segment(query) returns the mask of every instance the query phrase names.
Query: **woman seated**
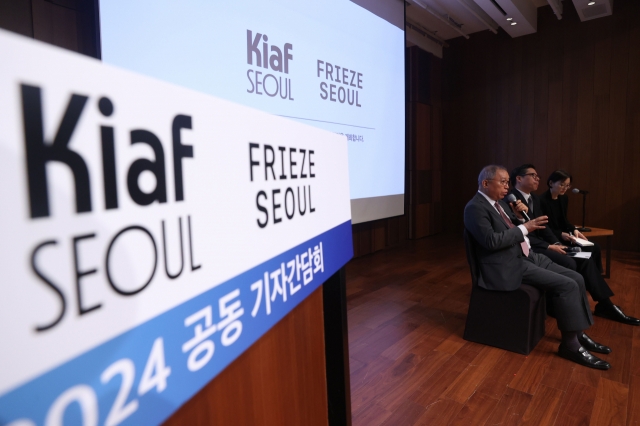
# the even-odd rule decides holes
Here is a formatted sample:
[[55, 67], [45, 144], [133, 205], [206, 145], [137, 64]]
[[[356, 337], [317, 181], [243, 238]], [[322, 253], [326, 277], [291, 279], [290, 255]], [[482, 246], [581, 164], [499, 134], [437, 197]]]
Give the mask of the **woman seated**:
[[[591, 294], [594, 301], [598, 302], [595, 308], [595, 315], [631, 325], [640, 325], [640, 320], [626, 315], [619, 306], [613, 304], [610, 298], [614, 294], [602, 276], [602, 263], [600, 246], [594, 242], [594, 246], [586, 246], [581, 249], [592, 253], [591, 259], [575, 258], [577, 265], [577, 271], [584, 277], [586, 290]], [[565, 194], [570, 188], [572, 178], [570, 174], [562, 170], [557, 170], [552, 173], [547, 180], [548, 189], [540, 198], [542, 213], [548, 216], [548, 226], [560, 241], [565, 241], [573, 244], [577, 238], [588, 240], [567, 218], [568, 198]]]

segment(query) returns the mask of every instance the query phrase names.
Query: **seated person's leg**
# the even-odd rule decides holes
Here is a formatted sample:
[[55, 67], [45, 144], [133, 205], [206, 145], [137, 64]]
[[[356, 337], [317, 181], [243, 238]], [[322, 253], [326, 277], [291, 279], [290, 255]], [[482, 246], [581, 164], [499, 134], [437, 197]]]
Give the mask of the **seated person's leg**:
[[533, 251], [537, 253], [541, 254], [547, 257], [552, 261], [557, 264], [566, 268], [576, 271], [578, 266], [577, 267], [576, 261], [572, 258], [566, 255], [564, 255], [555, 251], [547, 249], [542, 250], [534, 249]]
[[578, 273], [562, 267], [554, 263], [547, 257], [533, 253], [529, 255], [533, 261], [524, 261], [525, 269], [522, 282], [548, 292], [551, 294], [551, 300], [558, 324], [559, 329], [565, 331], [581, 331], [587, 329], [593, 324], [593, 320], [587, 298], [583, 279]]
[[585, 291], [583, 279], [578, 273], [553, 263], [549, 258], [531, 253], [530, 259], [524, 262], [524, 270], [522, 282], [545, 291], [551, 293], [551, 301], [557, 314], [557, 323], [562, 335], [562, 341], [557, 352], [560, 356], [582, 365], [592, 368], [605, 370], [611, 368], [610, 364], [591, 354], [583, 345], [594, 351], [607, 353], [611, 350], [605, 346], [592, 341], [584, 332], [593, 322]]
[[585, 287], [586, 289], [592, 297], [594, 301], [598, 302], [609, 298], [614, 295], [614, 294], [607, 283], [602, 276], [595, 262], [591, 259], [576, 259], [578, 273], [583, 276], [585, 283]]
[[589, 246], [581, 247], [582, 251], [590, 252], [592, 253], [591, 258], [593, 262], [594, 262], [600, 273], [601, 274], [603, 273], [603, 269], [601, 252], [601, 248], [595, 241], [593, 246]]
[[591, 259], [575, 259], [578, 267], [577, 271], [583, 276], [586, 290], [588, 291], [594, 301], [598, 302], [595, 309], [595, 315], [626, 324], [640, 326], [640, 319], [629, 316], [625, 314], [621, 307], [614, 305], [610, 299], [614, 294], [598, 269], [595, 262]]
[[[535, 249], [534, 247], [533, 251], [537, 253], [541, 254], [547, 257], [555, 263], [564, 267], [575, 271], [577, 267], [576, 261], [572, 258], [568, 256], [558, 252], [552, 250], [546, 249]], [[556, 314], [554, 308], [554, 306], [551, 300], [551, 295], [550, 291], [545, 293], [546, 303], [546, 309], [547, 315], [556, 318]]]

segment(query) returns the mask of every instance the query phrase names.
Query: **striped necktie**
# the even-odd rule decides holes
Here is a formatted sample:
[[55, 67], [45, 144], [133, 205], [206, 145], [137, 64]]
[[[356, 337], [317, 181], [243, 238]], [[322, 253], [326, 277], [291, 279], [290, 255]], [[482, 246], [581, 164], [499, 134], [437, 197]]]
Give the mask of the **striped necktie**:
[[[510, 229], [515, 227], [515, 226], [507, 216], [502, 209], [497, 201], [495, 203], [495, 207], [498, 211], [503, 220], [508, 227]], [[527, 257], [528, 257], [529, 253], [529, 248], [526, 242], [527, 241], [523, 241], [520, 243], [523, 254]]]

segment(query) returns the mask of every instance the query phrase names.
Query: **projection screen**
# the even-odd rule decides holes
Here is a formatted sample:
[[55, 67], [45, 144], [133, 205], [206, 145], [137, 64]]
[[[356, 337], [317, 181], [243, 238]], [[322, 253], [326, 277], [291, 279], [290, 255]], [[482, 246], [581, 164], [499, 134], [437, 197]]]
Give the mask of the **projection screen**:
[[400, 0], [326, 0], [319, 2], [288, 0], [235, 1], [185, 0], [179, 2], [167, 0], [100, 0], [101, 52], [103, 61], [182, 86], [341, 134], [348, 140], [352, 224], [404, 214], [405, 125], [404, 22], [404, 2]]

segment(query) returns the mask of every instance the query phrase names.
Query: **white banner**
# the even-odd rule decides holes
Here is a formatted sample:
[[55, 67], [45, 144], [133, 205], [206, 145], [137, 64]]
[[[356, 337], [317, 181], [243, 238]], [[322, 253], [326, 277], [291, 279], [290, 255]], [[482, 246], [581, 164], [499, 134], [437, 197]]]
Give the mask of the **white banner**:
[[[108, 418], [135, 424], [160, 422], [243, 351], [352, 256], [347, 148], [345, 137], [116, 68], [0, 30], [0, 198], [3, 204], [0, 213], [0, 323], [0, 424], [24, 418], [37, 424], [55, 422], [75, 400], [85, 424], [94, 417], [101, 424]], [[117, 374], [137, 389], [136, 404], [116, 409]], [[161, 398], [147, 398], [143, 395], [162, 394]]]

